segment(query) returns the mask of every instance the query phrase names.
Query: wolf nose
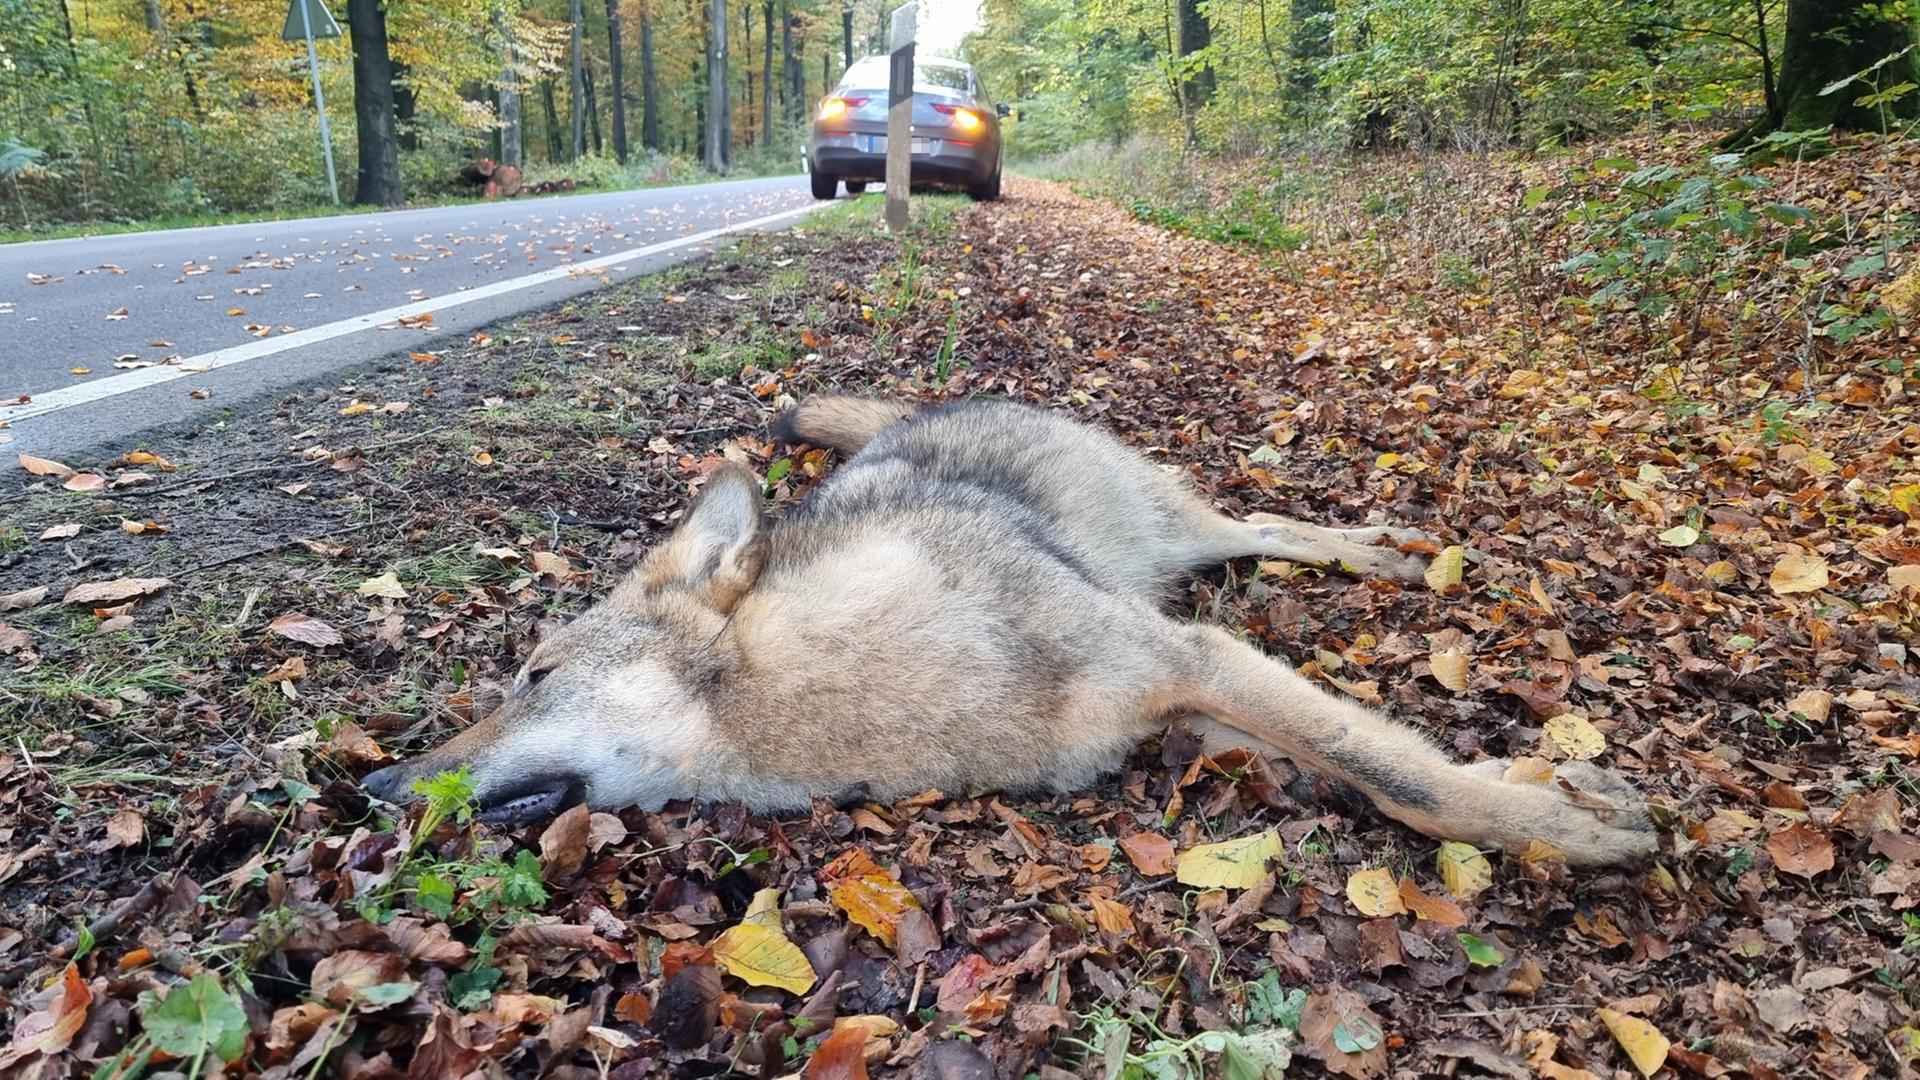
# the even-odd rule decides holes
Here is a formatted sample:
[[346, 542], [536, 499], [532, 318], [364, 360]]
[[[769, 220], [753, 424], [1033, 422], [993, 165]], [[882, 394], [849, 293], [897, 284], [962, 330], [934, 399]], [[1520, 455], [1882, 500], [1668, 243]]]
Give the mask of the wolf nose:
[[404, 765], [393, 765], [378, 770], [365, 776], [361, 782], [363, 789], [372, 796], [386, 802], [398, 802], [407, 769]]

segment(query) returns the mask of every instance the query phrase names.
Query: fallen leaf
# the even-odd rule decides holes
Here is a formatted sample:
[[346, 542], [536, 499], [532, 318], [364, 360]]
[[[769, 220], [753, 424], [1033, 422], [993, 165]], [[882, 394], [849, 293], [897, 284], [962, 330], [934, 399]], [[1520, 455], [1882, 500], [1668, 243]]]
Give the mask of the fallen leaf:
[[1399, 884], [1399, 896], [1404, 907], [1418, 919], [1433, 922], [1444, 927], [1454, 928], [1466, 925], [1467, 918], [1461, 907], [1450, 900], [1432, 896], [1421, 890], [1411, 877], [1403, 877]]
[[99, 490], [106, 485], [106, 479], [99, 474], [91, 473], [75, 473], [65, 479], [62, 486], [66, 490], [76, 492], [83, 492]]
[[81, 532], [81, 526], [77, 523], [63, 523], [49, 527], [41, 533], [39, 538], [43, 540], [66, 539], [76, 536]]
[[0, 596], [0, 611], [10, 611], [33, 607], [42, 602], [48, 594], [48, 587], [43, 585]]
[[146, 825], [144, 817], [136, 810], [129, 808], [122, 808], [108, 818], [105, 828], [107, 838], [117, 846], [127, 848], [135, 847], [143, 841], [146, 833]]
[[1436, 681], [1444, 687], [1457, 693], [1468, 690], [1469, 680], [1470, 659], [1464, 651], [1456, 648], [1431, 653], [1429, 657], [1429, 667]]
[[1828, 565], [1823, 558], [1796, 551], [1780, 558], [1769, 575], [1769, 586], [1775, 594], [1783, 596], [1816, 591], [1827, 587], [1829, 582]]
[[1173, 872], [1175, 867], [1175, 849], [1170, 839], [1160, 833], [1140, 832], [1123, 837], [1119, 842], [1119, 846], [1134, 866], [1141, 874], [1152, 877], [1162, 876]]
[[814, 985], [815, 975], [806, 955], [782, 933], [763, 924], [742, 922], [722, 933], [713, 943], [714, 959], [725, 972], [753, 986], [774, 986], [796, 995], [803, 994]]
[[1447, 840], [1440, 845], [1436, 858], [1437, 869], [1446, 893], [1457, 898], [1470, 898], [1492, 884], [1492, 868], [1486, 857], [1474, 845]]
[[405, 599], [408, 594], [399, 581], [395, 571], [389, 571], [363, 581], [355, 588], [362, 597], [380, 597], [396, 599]]
[[1370, 917], [1380, 917], [1403, 914], [1407, 910], [1400, 896], [1399, 888], [1391, 871], [1379, 866], [1354, 872], [1347, 878], [1346, 893], [1350, 901], [1359, 912]]
[[870, 1034], [862, 1027], [855, 1024], [835, 1028], [809, 1058], [803, 1075], [805, 1080], [867, 1080], [869, 1075], [865, 1059], [865, 1050]]
[[1175, 872], [1176, 878], [1180, 883], [1205, 888], [1248, 888], [1264, 880], [1268, 872], [1268, 862], [1284, 853], [1284, 844], [1277, 831], [1268, 831], [1217, 843], [1196, 846], [1179, 854]]
[[80, 975], [77, 967], [70, 962], [65, 968], [59, 991], [44, 1009], [21, 1018], [13, 1033], [11, 1046], [19, 1054], [42, 1053], [50, 1057], [65, 1051], [84, 1025], [93, 999], [88, 983]]
[[1596, 757], [1606, 750], [1605, 736], [1587, 720], [1577, 715], [1566, 714], [1547, 720], [1543, 726], [1543, 731], [1550, 746], [1568, 759], [1584, 760]]
[[271, 632], [298, 642], [318, 647], [324, 647], [343, 643], [344, 639], [340, 632], [328, 622], [299, 613], [288, 613], [273, 619], [268, 628]]
[[146, 596], [166, 589], [171, 583], [166, 577], [152, 578], [122, 578], [104, 582], [89, 583], [76, 586], [63, 597], [64, 603], [90, 605], [103, 603], [110, 604]]
[[1453, 586], [1462, 583], [1465, 561], [1465, 548], [1455, 545], [1446, 547], [1431, 562], [1424, 574], [1425, 580], [1434, 592], [1444, 594]]
[[917, 898], [861, 850], [855, 847], [842, 854], [821, 870], [821, 877], [829, 883], [829, 899], [847, 913], [850, 920], [865, 929], [890, 949], [897, 945], [897, 924], [903, 912], [920, 908]]
[[1669, 1040], [1647, 1021], [1603, 1006], [1595, 1011], [1636, 1068], [1644, 1076], [1651, 1078], [1665, 1065], [1670, 1046]]
[[73, 476], [77, 470], [57, 461], [22, 453], [17, 455], [19, 463], [30, 474], [44, 476], [54, 476], [62, 479]]
[[1690, 547], [1699, 541], [1701, 535], [1698, 529], [1690, 525], [1682, 524], [1669, 529], [1659, 534], [1658, 539], [1665, 545], [1678, 548]]
[[1806, 823], [1795, 821], [1772, 833], [1767, 840], [1766, 846], [1780, 871], [1811, 879], [1835, 866], [1835, 849], [1831, 841], [1824, 835]]

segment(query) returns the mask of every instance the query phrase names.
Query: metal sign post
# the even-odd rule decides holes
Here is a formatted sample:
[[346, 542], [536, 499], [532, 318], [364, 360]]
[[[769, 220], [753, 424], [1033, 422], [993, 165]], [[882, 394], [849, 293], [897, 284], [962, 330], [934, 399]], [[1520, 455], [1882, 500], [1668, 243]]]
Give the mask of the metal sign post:
[[282, 37], [285, 41], [304, 40], [318, 116], [320, 137], [332, 201], [335, 206], [340, 203], [328, 122], [314, 44], [315, 37], [338, 38], [342, 36], [341, 29], [322, 0], [291, 0], [290, 8], [283, 28]]
[[917, 2], [909, 2], [892, 13], [890, 31], [891, 53], [885, 175], [886, 200], [885, 219], [890, 230], [897, 233], [906, 228], [909, 222], [909, 203], [911, 141], [911, 126], [914, 98], [914, 42], [917, 26]]

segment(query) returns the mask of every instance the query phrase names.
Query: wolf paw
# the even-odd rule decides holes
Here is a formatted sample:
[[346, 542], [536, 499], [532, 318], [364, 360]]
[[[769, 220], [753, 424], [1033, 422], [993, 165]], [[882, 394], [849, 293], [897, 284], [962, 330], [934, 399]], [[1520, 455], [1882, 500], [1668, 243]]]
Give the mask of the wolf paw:
[[1564, 851], [1569, 864], [1579, 866], [1618, 865], [1644, 861], [1657, 851], [1658, 835], [1644, 799], [1635, 787], [1616, 773], [1584, 761], [1563, 762], [1555, 768], [1553, 778], [1545, 783], [1502, 780], [1511, 763], [1503, 758], [1470, 765], [1469, 769], [1497, 783], [1515, 798], [1500, 841], [1509, 850], [1524, 851], [1535, 838]]

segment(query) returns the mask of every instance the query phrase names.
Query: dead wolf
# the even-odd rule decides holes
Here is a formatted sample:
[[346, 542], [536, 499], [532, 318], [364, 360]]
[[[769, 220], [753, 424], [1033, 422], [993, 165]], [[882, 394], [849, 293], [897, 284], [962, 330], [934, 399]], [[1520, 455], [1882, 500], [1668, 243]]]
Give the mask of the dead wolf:
[[1238, 521], [1213, 511], [1186, 483], [1095, 428], [1027, 405], [979, 399], [924, 409], [877, 398], [821, 395], [776, 418], [776, 436], [853, 455], [798, 507], [770, 526], [762, 515], [762, 485], [749, 469], [731, 464], [713, 473], [677, 530], [592, 609], [537, 643], [502, 707], [432, 752], [367, 776], [365, 788], [385, 800], [406, 799], [415, 779], [467, 763], [486, 815], [500, 820], [542, 817], [583, 796], [593, 807], [657, 809], [670, 800], [739, 801], [757, 812], [805, 810], [813, 797], [861, 791], [883, 802], [931, 789], [1078, 790], [1119, 767], [1136, 744], [1187, 712], [1210, 747], [1243, 746], [1272, 752], [1359, 789], [1387, 814], [1429, 835], [1517, 851], [1543, 840], [1578, 865], [1626, 863], [1652, 853], [1656, 837], [1640, 803], [1616, 776], [1581, 762], [1562, 765], [1551, 783], [1505, 781], [1503, 760], [1456, 764], [1418, 732], [1327, 691], [1222, 629], [1173, 620], [1159, 607], [1178, 574], [1246, 555], [1339, 565], [1357, 573], [1418, 581], [1424, 561], [1379, 543], [1422, 538], [1408, 529], [1323, 527], [1264, 514]]

